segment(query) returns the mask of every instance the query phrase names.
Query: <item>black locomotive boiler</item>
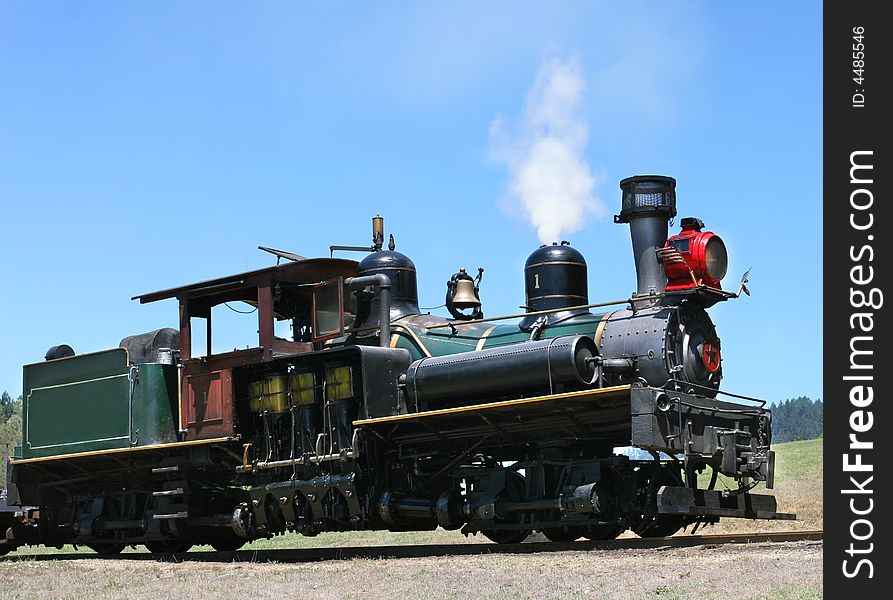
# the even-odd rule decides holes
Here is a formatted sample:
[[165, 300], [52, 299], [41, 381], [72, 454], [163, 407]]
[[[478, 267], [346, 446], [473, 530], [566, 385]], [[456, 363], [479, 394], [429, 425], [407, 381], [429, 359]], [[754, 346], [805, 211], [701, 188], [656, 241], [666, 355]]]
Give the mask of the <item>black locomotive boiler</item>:
[[[334, 258], [307, 259], [275, 250], [284, 264], [138, 296], [141, 303], [177, 298], [180, 327], [124, 338], [117, 348], [77, 355], [67, 346], [55, 346], [42, 361], [24, 366], [24, 431], [22, 444], [9, 460], [4, 504], [0, 506], [0, 554], [25, 544], [82, 544], [108, 555], [139, 543], [154, 552], [183, 551], [197, 543], [231, 551], [252, 540], [293, 532], [312, 536], [324, 531], [457, 529], [502, 543], [519, 542], [536, 530], [552, 540], [610, 539], [629, 529], [641, 536], [664, 536], [722, 518], [783, 519], [773, 496], [751, 491], [761, 482], [772, 489], [771, 413], [760, 401], [721, 399], [721, 343], [707, 310], [746, 291], [745, 277], [736, 293], [721, 289], [727, 266], [726, 245], [697, 218], [681, 219], [681, 232], [669, 237], [669, 222], [676, 214], [675, 179], [643, 175], [622, 180], [622, 209], [614, 221], [630, 226], [637, 279], [636, 293], [622, 301], [590, 303], [586, 259], [566, 242], [537, 248], [524, 266], [525, 313], [485, 319], [479, 296], [480, 281], [461, 270], [447, 282], [448, 320], [419, 310], [415, 264], [390, 243], [385, 249], [382, 218], [373, 219], [373, 243], [361, 262]], [[256, 309], [258, 338], [253, 347], [212, 354], [212, 308], [239, 301]], [[276, 322], [289, 323], [289, 337], [277, 336]], [[735, 483], [728, 489], [716, 489], [719, 474]]]

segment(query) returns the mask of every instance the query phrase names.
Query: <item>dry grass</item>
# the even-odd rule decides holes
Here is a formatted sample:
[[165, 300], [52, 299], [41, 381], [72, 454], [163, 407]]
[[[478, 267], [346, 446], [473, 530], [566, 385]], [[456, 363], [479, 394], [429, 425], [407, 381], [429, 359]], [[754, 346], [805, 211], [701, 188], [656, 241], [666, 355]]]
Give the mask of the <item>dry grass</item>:
[[822, 543], [804, 542], [772, 545], [765, 544], [656, 550], [619, 550], [526, 555], [492, 555], [404, 559], [335, 561], [305, 564], [268, 564], [134, 561], [107, 559], [72, 561], [0, 561], [0, 596], [11, 599], [56, 598], [62, 600], [176, 597], [180, 600], [246, 597], [262, 599], [310, 595], [320, 600], [352, 597], [412, 600], [438, 598], [607, 598], [623, 600], [646, 598], [697, 600], [720, 597], [759, 599], [816, 599], [822, 596]]
[[[434, 531], [414, 532], [365, 531], [323, 533], [314, 537], [306, 537], [299, 534], [289, 533], [269, 539], [257, 540], [244, 546], [242, 550], [258, 550], [296, 548], [409, 545], [462, 543], [492, 543], [481, 535], [465, 537], [457, 531], [449, 531], [438, 529]], [[37, 554], [65, 554], [90, 552], [88, 548], [66, 545], [60, 550], [54, 548], [38, 547], [21, 548], [18, 553]], [[147, 552], [142, 545], [135, 548], [127, 547], [124, 553]], [[214, 551], [210, 546], [195, 546], [191, 551]], [[528, 540], [533, 541], [545, 541], [545, 537], [535, 533]]]

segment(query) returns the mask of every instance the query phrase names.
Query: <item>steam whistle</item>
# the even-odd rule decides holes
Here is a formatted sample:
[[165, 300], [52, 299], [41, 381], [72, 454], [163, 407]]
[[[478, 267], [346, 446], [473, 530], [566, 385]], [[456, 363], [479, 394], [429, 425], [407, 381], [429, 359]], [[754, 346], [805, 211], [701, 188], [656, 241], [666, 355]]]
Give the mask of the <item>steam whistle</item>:
[[384, 230], [383, 219], [379, 214], [372, 218], [373, 238], [373, 251], [381, 251], [384, 239]]
[[[384, 240], [384, 219], [379, 215], [372, 217], [372, 242], [371, 246], [337, 245], [330, 245], [330, 257], [333, 256], [335, 251], [370, 252], [374, 253], [382, 251]], [[391, 235], [388, 247], [389, 251], [394, 251], [395, 245], [393, 235]], [[265, 248], [260, 248], [269, 251]]]

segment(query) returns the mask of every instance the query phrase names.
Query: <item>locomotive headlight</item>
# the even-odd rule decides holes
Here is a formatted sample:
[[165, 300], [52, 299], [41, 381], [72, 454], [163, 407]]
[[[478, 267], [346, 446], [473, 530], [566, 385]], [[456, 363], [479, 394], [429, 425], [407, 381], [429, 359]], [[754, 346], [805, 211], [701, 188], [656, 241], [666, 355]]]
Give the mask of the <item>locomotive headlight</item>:
[[728, 257], [726, 247], [720, 237], [714, 234], [710, 236], [705, 246], [704, 255], [705, 270], [714, 281], [718, 283], [725, 277], [728, 266]]
[[691, 289], [702, 285], [713, 288], [720, 288], [720, 283], [727, 273], [728, 265], [728, 256], [725, 244], [719, 236], [709, 231], [702, 231], [704, 224], [700, 219], [689, 217], [681, 219], [682, 231], [668, 239], [665, 248], [657, 252], [668, 279], [667, 291]]

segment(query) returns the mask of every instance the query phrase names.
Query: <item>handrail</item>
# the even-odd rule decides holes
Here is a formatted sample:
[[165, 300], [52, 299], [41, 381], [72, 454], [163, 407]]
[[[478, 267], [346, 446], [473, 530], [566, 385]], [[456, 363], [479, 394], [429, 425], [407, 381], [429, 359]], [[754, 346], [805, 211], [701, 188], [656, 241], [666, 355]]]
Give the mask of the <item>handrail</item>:
[[578, 310], [625, 304], [631, 304], [645, 300], [654, 300], [666, 297], [666, 294], [662, 293], [628, 298], [629, 299], [581, 305], [557, 308], [514, 314], [488, 318], [463, 321], [451, 321], [447, 323], [427, 326], [427, 330], [442, 328], [453, 327], [470, 324], [488, 322], [533, 316], [566, 311]]

